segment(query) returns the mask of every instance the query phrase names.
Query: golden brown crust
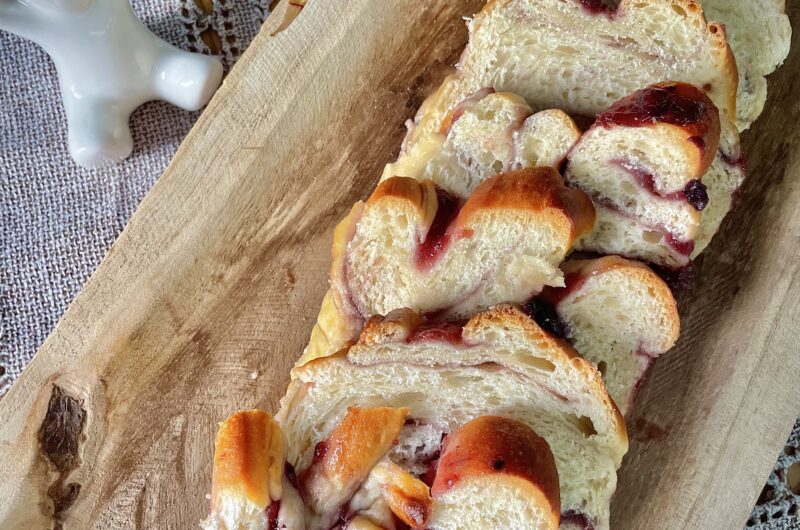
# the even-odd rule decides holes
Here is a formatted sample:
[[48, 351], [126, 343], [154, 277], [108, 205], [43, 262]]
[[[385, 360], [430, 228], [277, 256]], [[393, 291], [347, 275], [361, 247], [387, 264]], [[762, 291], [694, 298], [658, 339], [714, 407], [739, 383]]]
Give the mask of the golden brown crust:
[[560, 266], [565, 275], [565, 288], [547, 288], [542, 292], [543, 297], [556, 305], [562, 301], [575, 296], [579, 296], [581, 288], [591, 278], [612, 271], [624, 270], [626, 274], [636, 276], [641, 284], [647, 286], [647, 291], [652, 296], [662, 301], [662, 305], [667, 311], [667, 323], [669, 327], [666, 343], [661, 351], [647, 352], [654, 356], [666, 351], [674, 345], [680, 335], [680, 319], [676, 301], [667, 284], [651, 269], [646, 265], [640, 262], [623, 258], [618, 256], [607, 256], [596, 259], [580, 260], [568, 260]]
[[595, 211], [591, 199], [582, 191], [565, 186], [561, 177], [555, 169], [547, 167], [522, 169], [493, 176], [479, 185], [464, 206], [455, 221], [456, 225], [463, 225], [480, 210], [498, 208], [528, 210], [536, 212], [550, 212], [549, 216], [558, 224], [569, 223], [572, 241], [593, 229], [595, 218]]
[[526, 425], [516, 421], [496, 416], [484, 416], [471, 421], [446, 438], [430, 494], [435, 499], [456, 487], [460, 482], [476, 477], [506, 476], [521, 478], [543, 494], [541, 498], [547, 505], [540, 505], [543, 511], [549, 512], [550, 527], [556, 528], [560, 519], [560, 501], [559, 478], [553, 455], [547, 442]]
[[262, 509], [267, 508], [272, 501], [280, 500], [282, 492], [282, 480], [285, 457], [285, 446], [279, 425], [266, 413], [259, 410], [249, 410], [235, 413], [220, 425], [216, 438], [213, 470], [211, 512], [219, 511], [224, 496], [240, 497]]
[[302, 473], [301, 480], [305, 499], [314, 512], [321, 514], [340, 507], [342, 503], [349, 499], [375, 466], [384, 456], [394, 444], [404, 424], [409, 409], [384, 407], [368, 408], [350, 407], [342, 420], [334, 429], [327, 439], [317, 444], [313, 461], [309, 468]]
[[393, 513], [404, 523], [412, 528], [424, 528], [430, 517], [433, 508], [433, 504], [429, 488], [426, 484], [387, 459], [381, 464], [383, 473], [383, 496]]
[[380, 344], [390, 342], [401, 342], [407, 340], [413, 331], [424, 323], [421, 316], [416, 312], [406, 308], [394, 310], [385, 316], [377, 315], [371, 317], [364, 326], [359, 336], [358, 343], [366, 345]]

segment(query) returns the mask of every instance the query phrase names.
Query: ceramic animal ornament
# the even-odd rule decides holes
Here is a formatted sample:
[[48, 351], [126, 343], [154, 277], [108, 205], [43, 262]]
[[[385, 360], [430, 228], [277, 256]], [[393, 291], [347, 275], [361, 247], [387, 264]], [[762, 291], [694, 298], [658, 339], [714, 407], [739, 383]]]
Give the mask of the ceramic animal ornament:
[[128, 0], [0, 0], [0, 29], [6, 30], [39, 44], [52, 58], [56, 67], [68, 123], [69, 150], [74, 160], [81, 166], [92, 168], [116, 163], [131, 154], [133, 143], [128, 123], [131, 113], [144, 102], [157, 99], [166, 101], [187, 110], [197, 110], [207, 103], [221, 82], [222, 66], [218, 59], [180, 50], [154, 35], [136, 18]]

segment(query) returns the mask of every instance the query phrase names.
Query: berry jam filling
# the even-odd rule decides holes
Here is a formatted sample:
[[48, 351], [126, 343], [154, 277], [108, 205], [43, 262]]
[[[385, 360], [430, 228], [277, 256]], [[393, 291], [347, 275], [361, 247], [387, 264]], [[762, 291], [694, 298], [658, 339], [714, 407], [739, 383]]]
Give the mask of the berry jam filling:
[[689, 141], [696, 146], [700, 150], [703, 155], [705, 154], [706, 144], [703, 138], [698, 136], [693, 136], [689, 138]]
[[427, 342], [431, 341], [438, 342], [446, 342], [454, 345], [458, 345], [462, 344], [462, 326], [454, 323], [445, 322], [443, 323], [434, 323], [424, 324], [415, 329], [409, 337], [407, 341], [410, 343]]
[[666, 123], [683, 126], [699, 122], [708, 112], [705, 98], [697, 88], [686, 84], [649, 87], [638, 91], [618, 101], [607, 110], [598, 116], [597, 123], [607, 128], [617, 125], [634, 127], [657, 123]]
[[268, 530], [279, 530], [280, 526], [279, 519], [280, 505], [280, 501], [275, 501], [270, 503], [268, 507], [265, 511], [266, 516], [268, 524], [267, 526]]
[[425, 238], [417, 248], [416, 257], [416, 264], [418, 268], [425, 270], [431, 268], [449, 244], [451, 236], [448, 232], [448, 228], [458, 215], [460, 208], [459, 200], [442, 189], [437, 189], [437, 195], [438, 207], [433, 221]]
[[683, 291], [687, 291], [692, 288], [695, 280], [696, 272], [694, 264], [690, 263], [689, 265], [675, 269], [653, 265], [651, 265], [655, 273], [660, 276], [673, 292]]
[[709, 197], [708, 199], [707, 187], [699, 180], [694, 179], [690, 181], [686, 186], [683, 192], [686, 200], [696, 211], [703, 211], [708, 204]]
[[290, 463], [286, 462], [285, 464], [284, 473], [288, 481], [295, 489], [299, 489], [298, 486], [298, 481], [295, 469]]
[[678, 254], [685, 256], [689, 256], [694, 249], [695, 243], [693, 240], [685, 241], [679, 240], [674, 234], [670, 233], [661, 225], [648, 225], [644, 223], [618, 208], [614, 202], [607, 198], [596, 194], [592, 194], [592, 199], [594, 203], [627, 218], [636, 220], [644, 227], [650, 230], [655, 231], [661, 234], [666, 244], [674, 251]]
[[620, 167], [636, 181], [638, 185], [653, 195], [669, 200], [676, 201], [686, 201], [698, 211], [702, 211], [708, 203], [707, 187], [699, 180], [695, 179], [688, 182], [684, 190], [670, 193], [664, 193], [656, 189], [655, 178], [653, 174], [640, 165], [628, 160], [612, 160], [612, 163]]
[[727, 153], [720, 151], [720, 156], [723, 163], [730, 167], [739, 169], [746, 172], [746, 161], [744, 155], [740, 154], [736, 157]]
[[531, 300], [524, 307], [525, 312], [543, 329], [559, 338], [566, 338], [567, 332], [566, 324], [561, 319], [558, 314], [554, 305], [542, 297]]
[[328, 450], [328, 441], [320, 441], [315, 445], [314, 452], [312, 460], [312, 465], [320, 463], [324, 459], [327, 454]]
[[569, 510], [561, 514], [561, 522], [562, 526], [566, 523], [576, 526], [583, 530], [594, 530], [594, 526], [585, 514], [574, 510]]
[[694, 249], [695, 245], [695, 241], [691, 240], [687, 241], [678, 240], [673, 234], [669, 233], [665, 233], [664, 239], [668, 246], [674, 250], [677, 253], [684, 256], [689, 256]]
[[604, 0], [580, 0], [582, 7], [587, 11], [595, 15], [600, 14], [613, 15], [615, 8]]

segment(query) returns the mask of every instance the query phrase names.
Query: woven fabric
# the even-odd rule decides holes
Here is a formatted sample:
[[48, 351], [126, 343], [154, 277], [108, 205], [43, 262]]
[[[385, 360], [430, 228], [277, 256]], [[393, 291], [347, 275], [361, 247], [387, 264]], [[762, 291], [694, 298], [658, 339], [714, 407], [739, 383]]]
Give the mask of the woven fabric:
[[[132, 117], [134, 154], [118, 166], [97, 170], [80, 169], [72, 161], [67, 150], [65, 114], [59, 100], [55, 69], [46, 54], [33, 44], [0, 31], [0, 166], [2, 243], [0, 301], [0, 397], [27, 364], [109, 248], [137, 206], [163, 170], [198, 116], [158, 102], [144, 105]], [[269, 0], [214, 0], [209, 14], [193, 0], [133, 0], [133, 7], [140, 19], [159, 36], [184, 50], [210, 53], [207, 31], [216, 33], [215, 50], [229, 69], [251, 41], [268, 12]], [[800, 497], [787, 487], [788, 467], [800, 459], [800, 421], [748, 523], [748, 529], [775, 530], [800, 528]]]

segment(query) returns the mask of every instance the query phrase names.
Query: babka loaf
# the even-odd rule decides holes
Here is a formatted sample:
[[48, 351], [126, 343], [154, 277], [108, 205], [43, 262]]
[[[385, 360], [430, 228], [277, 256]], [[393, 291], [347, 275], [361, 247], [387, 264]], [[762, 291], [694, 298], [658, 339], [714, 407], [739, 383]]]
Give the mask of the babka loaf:
[[576, 242], [577, 249], [606, 254], [622, 254], [673, 268], [687, 265], [694, 249], [702, 214], [709, 201], [707, 188], [702, 179], [716, 158], [720, 135], [719, 112], [701, 90], [684, 83], [662, 83], [639, 90], [619, 100], [601, 114], [568, 154], [565, 181], [589, 194], [595, 202], [597, 220], [594, 231]]
[[561, 110], [547, 110], [534, 114], [522, 98], [510, 93], [495, 93], [491, 90], [482, 90], [458, 104], [449, 114], [439, 130], [417, 135], [411, 132], [397, 161], [386, 166], [381, 179], [404, 176], [420, 180], [430, 180], [440, 188], [456, 197], [465, 199], [471, 195], [479, 184], [495, 174], [521, 168], [544, 166], [559, 168], [567, 153], [580, 136], [580, 132], [571, 119]]
[[424, 323], [417, 313], [404, 309], [369, 321], [356, 344], [332, 356], [316, 359], [297, 368], [277, 418], [288, 437], [288, 461], [300, 470], [312, 463], [316, 446], [326, 440], [350, 407], [408, 407], [409, 415], [390, 458], [405, 469], [421, 473], [440, 452], [442, 437], [479, 416], [501, 415], [528, 425], [548, 442], [556, 461], [561, 487], [562, 528], [584, 521], [597, 529], [609, 528], [609, 502], [616, 486], [616, 472], [627, 449], [627, 435], [623, 419], [606, 390], [599, 372], [590, 362], [581, 358], [567, 343], [544, 332], [531, 318], [513, 306], [502, 305], [473, 316], [466, 325]]
[[791, 42], [791, 24], [785, 13], [785, 0], [702, 0], [702, 6], [707, 19], [721, 23], [725, 26], [728, 42], [735, 56], [739, 75], [737, 102], [737, 124], [740, 130], [746, 129], [762, 112], [767, 96], [767, 81], [765, 77], [774, 71], [787, 57]]
[[625, 416], [631, 408], [635, 395], [652, 361], [673, 347], [679, 335], [680, 325], [676, 302], [668, 287], [660, 277], [645, 265], [615, 256], [608, 256], [599, 259], [566, 261], [561, 267], [565, 275], [565, 287], [547, 289], [526, 307], [531, 315], [546, 329], [556, 335], [567, 339], [583, 357], [595, 363], [602, 374], [608, 391]]
[[502, 302], [524, 303], [546, 285], [563, 286], [563, 275], [558, 267], [571, 249], [574, 240], [590, 230], [594, 221], [594, 210], [590, 199], [583, 192], [565, 187], [559, 174], [551, 168], [531, 168], [493, 176], [482, 183], [462, 206], [459, 200], [437, 188], [432, 182], [396, 177], [383, 181], [366, 203], [358, 203], [335, 231], [330, 292], [326, 295], [308, 347], [299, 365], [317, 357], [334, 353], [356, 338], [366, 319], [400, 308], [410, 308], [426, 314], [437, 313], [440, 318], [467, 318], [477, 311]]
[[[393, 530], [401, 528], [439, 530], [501, 528], [535, 530], [555, 530], [559, 526], [560, 510], [559, 482], [554, 459], [547, 443], [526, 425], [504, 417], [480, 417], [461, 427], [442, 441], [442, 455], [426, 475], [432, 487], [391, 461], [387, 455], [395, 444], [409, 412], [407, 408], [376, 407], [366, 408], [351, 407], [325, 440], [316, 444], [310, 465], [299, 473], [285, 461], [285, 441], [276, 423], [264, 411], [237, 412], [220, 426], [216, 443], [211, 516], [200, 526], [210, 530]], [[476, 492], [489, 487], [493, 493], [492, 500], [476, 503]]]

